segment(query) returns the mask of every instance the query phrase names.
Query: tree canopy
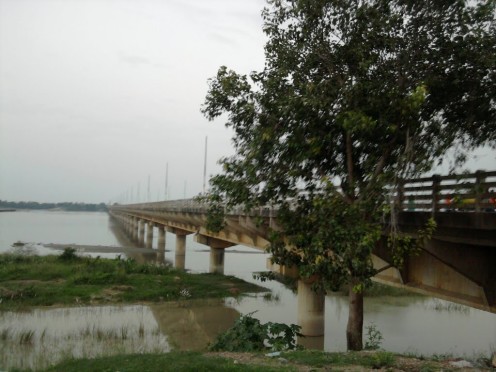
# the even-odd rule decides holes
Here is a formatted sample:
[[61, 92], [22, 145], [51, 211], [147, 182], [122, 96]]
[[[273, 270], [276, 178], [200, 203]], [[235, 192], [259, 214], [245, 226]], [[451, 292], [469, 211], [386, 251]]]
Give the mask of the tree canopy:
[[[344, 283], [351, 283], [357, 293], [374, 273], [370, 258], [371, 251], [381, 234], [381, 219], [389, 210], [387, 185], [395, 184], [398, 179], [417, 175], [429, 170], [453, 145], [468, 149], [483, 144], [496, 145], [496, 45], [495, 0], [486, 1], [342, 0], [270, 0], [263, 13], [264, 30], [269, 38], [265, 48], [266, 61], [264, 70], [243, 76], [222, 66], [210, 83], [202, 112], [211, 120], [227, 112], [226, 126], [233, 128], [236, 155], [222, 159], [224, 173], [213, 177], [211, 193], [229, 205], [243, 204], [248, 208], [271, 203], [278, 205], [281, 231], [275, 232], [270, 247], [275, 263], [298, 265], [303, 278], [318, 274], [322, 287], [334, 288]], [[350, 348], [361, 348], [361, 341], [356, 341]]]

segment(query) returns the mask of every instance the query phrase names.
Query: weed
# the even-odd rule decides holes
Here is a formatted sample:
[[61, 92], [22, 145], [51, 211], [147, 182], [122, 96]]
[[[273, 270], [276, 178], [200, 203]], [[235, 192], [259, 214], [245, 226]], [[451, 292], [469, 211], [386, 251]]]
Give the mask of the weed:
[[377, 328], [375, 324], [376, 323], [371, 323], [370, 325], [365, 327], [367, 334], [366, 332], [367, 341], [366, 339], [364, 348], [367, 350], [376, 350], [380, 348], [383, 338], [382, 334]]
[[369, 366], [375, 369], [379, 369], [385, 367], [392, 367], [395, 361], [395, 358], [393, 354], [389, 352], [384, 352], [380, 351], [372, 354], [371, 357], [368, 362]]
[[293, 324], [289, 325], [269, 322], [265, 324], [261, 324], [259, 320], [252, 317], [251, 313], [242, 316], [237, 319], [232, 327], [217, 338], [214, 344], [210, 346], [210, 350], [217, 351], [225, 350], [226, 351], [245, 351], [280, 350], [292, 350], [297, 348], [296, 337], [300, 336], [299, 331], [301, 327]]

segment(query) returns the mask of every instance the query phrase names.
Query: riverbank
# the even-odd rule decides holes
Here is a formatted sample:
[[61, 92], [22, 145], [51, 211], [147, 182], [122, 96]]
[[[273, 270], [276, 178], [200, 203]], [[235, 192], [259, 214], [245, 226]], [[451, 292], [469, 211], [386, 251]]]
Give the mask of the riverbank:
[[177, 270], [167, 265], [140, 264], [131, 259], [106, 259], [77, 256], [74, 248], [66, 248], [60, 256], [28, 256], [13, 254], [0, 254], [0, 310], [16, 310], [39, 306], [72, 306], [135, 303], [159, 303], [169, 301], [181, 301], [206, 298], [236, 297], [245, 293], [262, 292], [264, 288], [232, 276], [205, 274], [189, 274], [182, 270]]
[[490, 370], [489, 360], [483, 359], [469, 362], [464, 360], [446, 358], [438, 359], [399, 355], [383, 351], [363, 352], [330, 353], [309, 350], [268, 354], [256, 353], [233, 353], [222, 352], [216, 353], [204, 352], [172, 352], [164, 354], [120, 355], [111, 357], [65, 361], [47, 369], [52, 372], [57, 371], [74, 372], [102, 370], [149, 371], [251, 371], [326, 371], [330, 370], [347, 371], [366, 371], [371, 370], [394, 371], [479, 371]]

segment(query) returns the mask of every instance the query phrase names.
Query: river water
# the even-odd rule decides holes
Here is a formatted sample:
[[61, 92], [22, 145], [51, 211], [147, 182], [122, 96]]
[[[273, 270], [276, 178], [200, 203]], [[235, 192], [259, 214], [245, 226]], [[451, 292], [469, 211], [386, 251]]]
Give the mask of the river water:
[[[166, 351], [171, 348], [186, 349], [200, 349], [213, 340], [216, 334], [228, 328], [239, 314], [256, 313], [252, 315], [262, 321], [297, 323], [297, 302], [295, 293], [277, 281], [261, 283], [252, 278], [252, 273], [265, 270], [268, 255], [247, 247], [236, 246], [226, 250], [224, 272], [264, 286], [272, 290], [271, 295], [259, 294], [238, 299], [230, 298], [220, 301], [186, 303], [180, 306], [163, 305], [149, 306], [134, 306], [80, 307], [72, 309], [36, 309], [29, 312], [18, 313], [0, 312], [0, 368], [39, 366], [41, 356], [49, 363], [68, 356], [90, 356], [100, 354], [104, 348], [94, 341], [103, 340], [110, 351], [135, 352]], [[479, 354], [487, 356], [496, 349], [496, 315], [434, 298], [413, 295], [397, 297], [374, 297], [365, 299], [365, 327], [372, 325], [383, 334], [382, 348], [390, 351], [425, 355], [448, 354], [458, 357], [473, 357]], [[44, 243], [113, 246], [131, 246], [132, 244], [106, 213], [45, 211], [0, 212], [0, 253], [12, 250], [11, 244], [18, 241], [29, 242], [30, 249], [40, 254], [48, 254], [56, 251], [33, 243]], [[303, 342], [308, 347], [322, 348], [328, 351], [344, 351], [346, 347], [347, 297], [333, 294], [326, 296], [325, 336], [321, 338], [306, 338]], [[193, 241], [191, 234], [187, 239], [185, 269], [194, 272], [207, 272], [209, 268], [209, 248]], [[174, 265], [175, 236], [167, 233], [165, 259]], [[132, 257], [140, 261], [155, 259], [158, 255], [133, 253]], [[52, 345], [53, 358], [47, 357], [47, 350], [38, 345]], [[114, 253], [97, 253], [103, 257], [115, 257]], [[27, 338], [29, 347], [22, 347], [22, 341]], [[154, 248], [158, 247], [155, 235]], [[55, 345], [65, 345], [61, 349]]]

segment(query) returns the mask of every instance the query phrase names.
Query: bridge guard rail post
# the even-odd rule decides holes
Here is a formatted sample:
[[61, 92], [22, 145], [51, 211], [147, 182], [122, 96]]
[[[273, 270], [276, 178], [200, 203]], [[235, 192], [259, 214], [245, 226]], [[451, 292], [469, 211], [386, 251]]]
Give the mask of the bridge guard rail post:
[[440, 191], [441, 176], [439, 175], [433, 175], [432, 178], [432, 201], [431, 212], [431, 216], [434, 217], [435, 215], [439, 210], [439, 201], [438, 199]]

